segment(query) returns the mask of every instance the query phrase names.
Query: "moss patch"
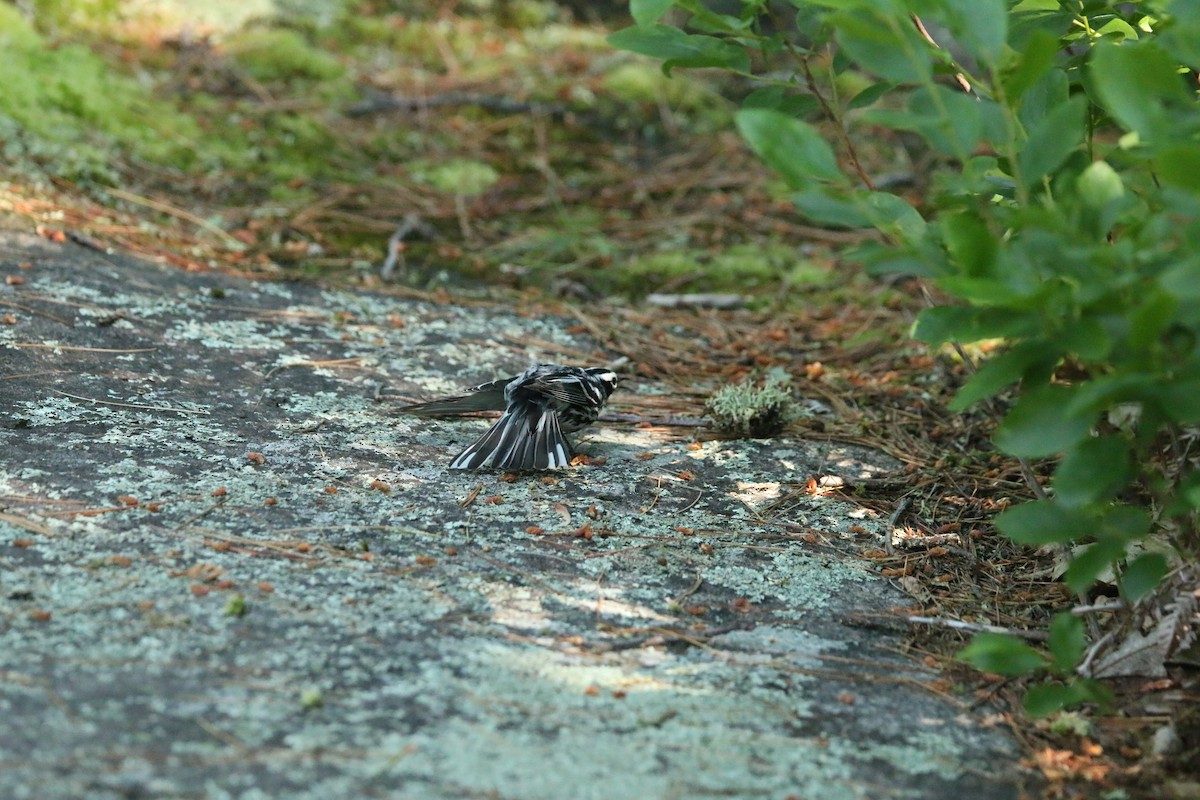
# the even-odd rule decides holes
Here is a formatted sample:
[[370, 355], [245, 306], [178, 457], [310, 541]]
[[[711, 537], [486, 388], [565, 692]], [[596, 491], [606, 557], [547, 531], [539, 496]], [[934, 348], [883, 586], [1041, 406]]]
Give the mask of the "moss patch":
[[53, 165], [53, 172], [68, 178], [113, 179], [109, 149], [115, 141], [126, 143], [141, 157], [159, 163], [185, 167], [191, 160], [189, 145], [200, 132], [195, 121], [152, 96], [139, 82], [113, 72], [101, 58], [77, 43], [51, 48], [14, 6], [0, 4], [0, 49], [6, 54], [0, 61], [0, 134], [8, 158], [28, 158]]
[[689, 282], [689, 288], [742, 288], [780, 282], [791, 284], [818, 285], [830, 281], [830, 272], [804, 258], [793, 245], [736, 244], [720, 250], [680, 247], [642, 254], [627, 264], [626, 271], [633, 280], [642, 284], [668, 281], [694, 275], [695, 287]]
[[227, 40], [225, 48], [229, 55], [255, 79], [266, 82], [298, 79], [329, 80], [342, 76], [345, 68], [329, 53], [313, 46], [296, 30], [255, 28], [237, 34]]

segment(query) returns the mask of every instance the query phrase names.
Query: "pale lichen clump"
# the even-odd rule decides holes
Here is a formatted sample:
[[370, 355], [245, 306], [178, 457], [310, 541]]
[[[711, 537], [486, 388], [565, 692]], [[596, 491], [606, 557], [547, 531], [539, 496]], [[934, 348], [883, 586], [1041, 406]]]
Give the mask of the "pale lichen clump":
[[780, 433], [801, 415], [801, 410], [793, 400], [789, 375], [780, 368], [776, 367], [769, 370], [761, 381], [748, 380], [721, 388], [706, 402], [706, 411], [713, 419], [717, 429], [742, 437], [755, 438], [767, 438]]

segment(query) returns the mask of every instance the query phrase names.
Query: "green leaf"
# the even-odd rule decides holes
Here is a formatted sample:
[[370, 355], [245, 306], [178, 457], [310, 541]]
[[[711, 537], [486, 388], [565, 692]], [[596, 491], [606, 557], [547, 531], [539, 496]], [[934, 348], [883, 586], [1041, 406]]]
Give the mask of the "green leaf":
[[1127, 312], [1128, 332], [1126, 346], [1137, 351], [1147, 351], [1155, 345], [1174, 316], [1178, 304], [1176, 298], [1162, 290], [1148, 293], [1133, 311]]
[[1200, 192], [1200, 145], [1189, 142], [1177, 142], [1159, 149], [1155, 162], [1155, 172], [1165, 182], [1195, 192]]
[[1085, 123], [1087, 100], [1082, 96], [1075, 96], [1066, 103], [1051, 109], [1047, 115], [1036, 124], [1030, 132], [1028, 140], [1021, 145], [1017, 160], [1021, 178], [1026, 186], [1033, 187], [1046, 175], [1058, 168], [1072, 152], [1083, 144], [1086, 132]]
[[1077, 550], [1074, 555], [1063, 577], [1064, 582], [1075, 593], [1086, 591], [1104, 574], [1126, 555], [1126, 547], [1130, 543], [1146, 536], [1150, 529], [1151, 519], [1149, 512], [1145, 509], [1127, 505], [1114, 505], [1107, 508], [1098, 520], [1094, 531], [1096, 541]]
[[1178, 61], [1193, 68], [1200, 67], [1200, 5], [1192, 0], [1181, 2], [1177, 1], [1170, 4], [1169, 11], [1171, 20], [1170, 25], [1157, 36], [1156, 40], [1170, 52]]
[[983, 106], [990, 102], [938, 84], [928, 89], [919, 89], [913, 92], [907, 108], [915, 121], [913, 128], [936, 150], [964, 161], [973, 154], [983, 134]]
[[1095, 419], [1095, 414], [1089, 413], [1070, 414], [1067, 410], [1067, 404], [1073, 393], [1070, 387], [1051, 385], [1034, 388], [1026, 392], [996, 429], [994, 440], [999, 448], [1013, 455], [1030, 458], [1045, 457], [1065, 452], [1088, 436]]
[[849, 228], [864, 228], [873, 227], [893, 238], [909, 244], [916, 244], [924, 237], [927, 226], [920, 214], [902, 198], [891, 193], [836, 187], [821, 187], [798, 192], [791, 199], [799, 211], [809, 220], [824, 225]]
[[1160, 380], [1157, 376], [1139, 373], [1115, 373], [1092, 379], [1080, 385], [1063, 412], [1069, 415], [1096, 414], [1118, 403], [1143, 400], [1152, 395]]
[[1118, 436], [1104, 436], [1087, 439], [1067, 452], [1066, 456], [1055, 471], [1053, 483], [1056, 501], [1066, 507], [1077, 508], [1112, 496], [1133, 478], [1132, 461], [1129, 445]]
[[1079, 593], [1088, 590], [1109, 567], [1124, 556], [1124, 543], [1110, 539], [1103, 539], [1085, 547], [1074, 555], [1062, 578], [1072, 592]]
[[896, 84], [888, 81], [881, 81], [873, 84], [857, 94], [851, 99], [847, 106], [848, 109], [853, 110], [867, 107], [871, 105], [886, 94], [896, 88]]
[[750, 71], [750, 58], [744, 48], [719, 38], [700, 35], [688, 35], [676, 28], [660, 24], [646, 26], [636, 26], [623, 29], [610, 34], [607, 40], [612, 46], [664, 60], [663, 70], [668, 73], [672, 67], [718, 67], [744, 73]]
[[843, 50], [862, 67], [885, 79], [901, 83], [927, 83], [933, 74], [929, 46], [908, 18], [906, 13], [896, 10], [891, 13], [874, 9], [869, 13], [859, 12], [840, 12], [829, 16], [828, 22], [835, 32], [835, 38]]
[[856, 190], [854, 196], [864, 215], [877, 230], [910, 244], [915, 244], [923, 238], [927, 229], [927, 224], [924, 219], [914, 207], [899, 196], [886, 192]]
[[778, 172], [790, 188], [797, 189], [809, 187], [816, 181], [839, 185], [848, 185], [849, 181], [842, 172], [830, 147], [813, 127], [802, 121], [770, 109], [751, 108], [739, 110], [735, 117], [737, 127], [750, 146], [767, 164]]
[[946, 3], [951, 30], [960, 44], [979, 61], [988, 66], [995, 66], [1004, 50], [1008, 27], [1008, 3], [1003, 0], [972, 0], [968, 3]]
[[870, 275], [904, 274], [931, 277], [947, 267], [939, 260], [940, 252], [929, 254], [921, 251], [925, 248], [900, 248], [877, 241], [869, 240], [843, 251], [842, 258], [846, 263], [861, 262]]
[[1184, 379], [1161, 383], [1150, 388], [1148, 394], [1165, 417], [1176, 423], [1183, 424], [1193, 424], [1200, 421], [1200, 379]]
[[1113, 504], [1106, 508], [1102, 517], [1099, 536], [1117, 542], [1122, 546], [1145, 537], [1149, 532], [1151, 525], [1151, 517], [1147, 508], [1125, 504]]
[[1053, 659], [1054, 667], [1061, 673], [1070, 674], [1082, 656], [1087, 642], [1083, 622], [1069, 612], [1061, 612], [1054, 617], [1049, 627], [1047, 646]]
[[1114, 17], [1100, 27], [1096, 32], [1101, 37], [1119, 43], [1127, 39], [1137, 41], [1140, 37], [1138, 31], [1131, 25], [1123, 19], [1119, 17]]
[[751, 18], [742, 19], [737, 16], [717, 13], [701, 6], [681, 1], [680, 6], [693, 13], [688, 22], [688, 26], [695, 30], [706, 33], [742, 33], [753, 25]]
[[801, 214], [807, 219], [815, 223], [832, 227], [856, 229], [873, 227], [871, 223], [860, 207], [847, 192], [834, 193], [822, 187], [805, 190], [792, 195], [791, 200]]
[[1174, 497], [1168, 502], [1162, 513], [1167, 516], [1182, 516], [1191, 513], [1196, 510], [1200, 509], [1200, 470], [1191, 470], [1179, 483]]
[[1194, 301], [1200, 301], [1200, 260], [1194, 256], [1186, 259], [1180, 259], [1172, 266], [1166, 269], [1159, 277], [1159, 285], [1165, 290], [1176, 296], [1179, 300]]
[[940, 306], [922, 311], [913, 327], [913, 337], [930, 344], [939, 344], [949, 341], [967, 343], [989, 338], [1025, 335], [1028, 325], [1028, 320], [1016, 317], [1009, 309], [959, 306]]
[[1108, 357], [1113, 347], [1113, 338], [1101, 320], [1091, 316], [1085, 316], [1069, 322], [1056, 341], [1057, 349], [1067, 353], [1072, 353], [1085, 362], [1092, 361], [1099, 361]]
[[1155, 43], [1144, 41], [1134, 44], [1117, 45], [1110, 42], [1100, 42], [1093, 50], [1089, 63], [1096, 92], [1107, 111], [1126, 128], [1139, 134], [1143, 141], [1161, 140], [1165, 142], [1177, 138], [1177, 127], [1171, 111], [1176, 110], [1186, 114], [1194, 114], [1194, 101], [1186, 89], [1175, 59]]
[[1034, 717], [1044, 716], [1091, 699], [1091, 694], [1076, 681], [1067, 684], [1055, 683], [1049, 683], [1041, 684], [1030, 687], [1026, 694], [1023, 705], [1026, 712]]
[[815, 110], [819, 107], [818, 101], [810, 95], [797, 93], [789, 87], [775, 86], [771, 86], [758, 89], [752, 92], [743, 99], [742, 108], [766, 108], [778, 111], [792, 117], [802, 117], [808, 113]]
[[630, 0], [630, 9], [631, 15], [638, 26], [643, 27], [656, 23], [674, 4], [674, 0]]
[[957, 654], [957, 658], [966, 661], [980, 671], [1009, 676], [1025, 675], [1042, 668], [1047, 664], [1043, 655], [1015, 637], [1007, 634], [991, 633], [977, 633], [971, 642]]
[[1155, 552], [1147, 552], [1140, 555], [1128, 564], [1121, 575], [1120, 583], [1121, 593], [1129, 604], [1136, 603], [1156, 589], [1168, 570], [1168, 563], [1163, 554]]
[[[1013, 258], [1002, 250], [997, 252], [1001, 257], [1002, 267], [996, 270], [1003, 278], [990, 276], [974, 277], [960, 273], [940, 277], [937, 281], [939, 288], [975, 306], [1004, 308], [1014, 317], [1013, 322], [1030, 323], [1030, 325], [1022, 325], [1022, 329], [1042, 327], [1033, 310], [1039, 305], [1039, 298], [1032, 294], [1027, 286], [1013, 286], [1012, 273]], [[1010, 267], [1010, 271], [1004, 274], [1004, 266]]]
[[1026, 130], [1032, 129], [1055, 108], [1067, 102], [1070, 97], [1070, 81], [1062, 69], [1052, 69], [1043, 73], [1039, 79], [1025, 91], [1021, 99], [1018, 111], [1019, 120]]
[[1033, 369], [1043, 370], [1057, 362], [1057, 354], [1040, 341], [1031, 341], [1016, 345], [983, 363], [978, 370], [958, 391], [948, 407], [954, 411], [962, 411], [977, 401], [994, 396], [1005, 387], [1022, 379]]
[[1002, 81], [1009, 100], [1014, 103], [1032, 86], [1051, 70], [1060, 47], [1059, 38], [1045, 29], [1036, 29], [1031, 33], [1022, 51], [1011, 60], [1012, 68], [1005, 71]]
[[1066, 542], [1088, 536], [1097, 530], [1097, 522], [1094, 515], [1079, 509], [1068, 509], [1050, 500], [1039, 500], [1021, 504], [1005, 510], [995, 518], [995, 524], [1003, 534], [1017, 543], [1037, 546]]
[[997, 252], [998, 239], [975, 210], [964, 210], [957, 213], [943, 215], [939, 221], [939, 228], [944, 243], [953, 261], [965, 275], [980, 276], [992, 274]]

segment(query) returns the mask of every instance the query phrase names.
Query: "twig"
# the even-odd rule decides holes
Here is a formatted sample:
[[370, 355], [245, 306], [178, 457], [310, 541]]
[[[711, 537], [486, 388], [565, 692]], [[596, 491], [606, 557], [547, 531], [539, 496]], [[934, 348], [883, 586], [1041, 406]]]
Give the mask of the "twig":
[[166, 406], [156, 406], [118, 402], [80, 396], [57, 390], [53, 390], [58, 394], [70, 398], [95, 404], [103, 404], [118, 407], [157, 411], [162, 411], [186, 414], [193, 414], [210, 415], [211, 411], [203, 409], [196, 409], [178, 408]]
[[114, 250], [95, 238], [77, 231], [67, 231], [65, 234], [69, 240], [83, 247], [108, 255], [112, 255]]
[[1101, 613], [1118, 611], [1127, 609], [1128, 607], [1124, 601], [1119, 600], [1107, 603], [1099, 603], [1092, 605], [1077, 606], [1070, 609], [1070, 613], [1074, 616], [1082, 616], [1094, 613]]
[[109, 187], [105, 190], [114, 196], [127, 201], [150, 208], [191, 223], [217, 236], [224, 241], [227, 246], [238, 252], [244, 251], [247, 247], [242, 242], [211, 222], [183, 209], [178, 208], [167, 203], [142, 196], [113, 187]]
[[357, 364], [361, 362], [362, 357], [351, 357], [347, 358], [321, 361], [306, 361], [284, 364], [275, 366], [264, 375], [263, 380], [267, 381], [277, 372], [283, 369], [298, 367], [311, 367], [315, 368], [335, 366], [339, 366], [347, 364]]
[[685, 599], [696, 593], [702, 585], [703, 581], [703, 575], [698, 571], [693, 585], [677, 597], [673, 599], [673, 602], [678, 605]]
[[895, 527], [899, 520], [907, 510], [911, 503], [911, 498], [906, 496], [902, 498], [889, 518], [885, 535], [885, 551], [890, 555], [894, 555], [894, 547], [893, 540]]
[[40, 343], [9, 342], [4, 346], [17, 348], [46, 349], [77, 352], [114, 353], [125, 354], [147, 352], [154, 352], [158, 349], [154, 347], [146, 348], [138, 348], [120, 349], [87, 347]]
[[432, 226], [425, 222], [416, 213], [409, 213], [388, 240], [386, 258], [380, 269], [380, 278], [385, 281], [390, 280], [398, 263], [401, 269], [405, 268], [404, 252], [405, 248], [404, 239], [414, 232], [418, 233], [425, 238], [432, 238], [437, 234]]
[[1080, 664], [1076, 668], [1076, 673], [1084, 677], [1091, 677], [1091, 666], [1101, 649], [1108, 644], [1118, 632], [1118, 628], [1113, 628], [1102, 636], [1089, 648]]
[[[928, 44], [934, 48], [939, 50], [943, 49], [929, 33], [921, 19], [915, 14], [910, 14], [910, 18], [918, 31]], [[965, 93], [972, 94], [973, 92], [971, 85], [962, 71], [957, 71], [954, 77], [956, 82]]]
[[205, 517], [214, 511], [224, 506], [229, 496], [225, 495], [220, 497], [213, 503], [206, 508], [198, 512], [186, 520], [175, 527], [175, 531], [181, 531], [191, 525], [195, 522]]
[[69, 327], [74, 327], [73, 321], [53, 315], [43, 311], [27, 306], [2, 300], [0, 300], [0, 306], [16, 309], [28, 313], [44, 317]]
[[694, 307], [726, 310], [740, 308], [746, 304], [746, 297], [740, 294], [726, 293], [693, 293], [675, 294], [655, 293], [645, 296], [645, 302], [651, 305], [667, 308]]
[[1035, 630], [1022, 630], [990, 625], [965, 622], [958, 620], [936, 617], [908, 616], [901, 619], [911, 624], [929, 625], [973, 632], [983, 632], [1007, 634], [1034, 641], [1045, 641], [1048, 637], [1047, 632]]
[[683, 513], [688, 511], [696, 505], [704, 495], [704, 490], [698, 490], [696, 498], [690, 503], [686, 506], [681, 509], [678, 513]]
[[670, 427], [711, 427], [711, 423], [704, 418], [684, 416], [653, 417], [640, 414], [606, 413], [600, 416], [600, 421], [613, 422], [650, 423], [655, 426]]
[[23, 528], [31, 532], [46, 536], [54, 535], [50, 528], [25, 517], [9, 513], [0, 513], [0, 522], [4, 522], [17, 527]]
[[826, 115], [834, 124], [853, 167], [859, 178], [867, 189], [874, 191], [875, 187], [859, 160], [857, 151], [850, 138], [841, 117], [819, 90], [806, 57], [798, 52], [792, 43], [788, 42], [787, 47], [794, 57], [799, 61], [810, 93], [815, 97]]
[[480, 483], [473, 487], [465, 498], [457, 504], [463, 508], [468, 508], [475, 500], [483, 488], [484, 484]]

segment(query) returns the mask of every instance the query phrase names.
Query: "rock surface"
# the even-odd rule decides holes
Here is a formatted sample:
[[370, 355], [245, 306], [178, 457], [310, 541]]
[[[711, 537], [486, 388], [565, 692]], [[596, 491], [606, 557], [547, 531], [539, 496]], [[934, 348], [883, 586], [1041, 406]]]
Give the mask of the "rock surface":
[[[854, 508], [787, 488], [822, 473], [854, 479], [896, 468], [885, 456], [844, 446], [790, 440], [709, 442], [697, 450], [625, 424], [601, 423], [582, 448], [607, 463], [503, 481], [497, 473], [448, 472], [444, 464], [487, 424], [482, 420], [434, 421], [400, 417], [378, 392], [421, 400], [522, 369], [530, 358], [513, 341], [604, 359], [564, 321], [497, 310], [194, 273], [20, 234], [0, 233], [0, 272], [19, 280], [1, 286], [0, 447], [0, 796], [8, 798], [642, 798], [1015, 798], [1022, 791], [1015, 744], [974, 710], [923, 686], [935, 676], [900, 654], [898, 636], [845, 624], [846, 616], [907, 604], [904, 596], [830, 543], [878, 536], [884, 521], [849, 517]], [[620, 400], [656, 388], [643, 382], [617, 391]]]

